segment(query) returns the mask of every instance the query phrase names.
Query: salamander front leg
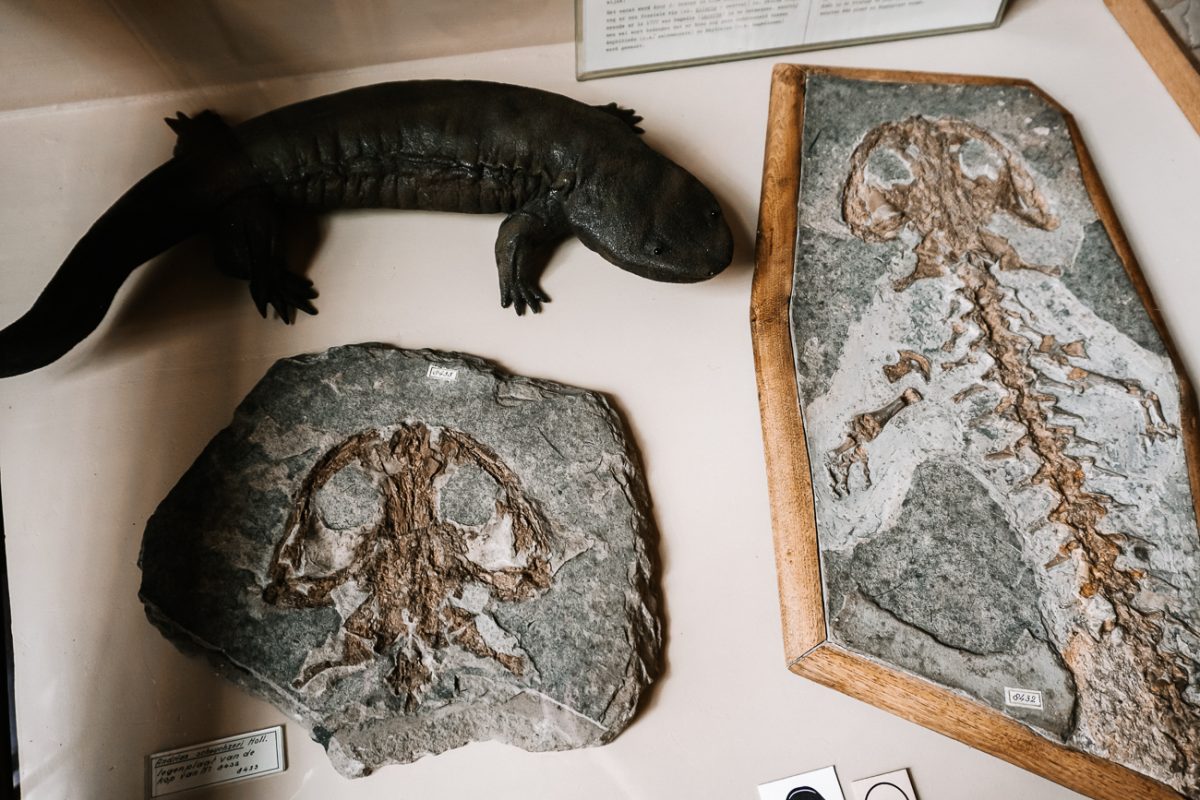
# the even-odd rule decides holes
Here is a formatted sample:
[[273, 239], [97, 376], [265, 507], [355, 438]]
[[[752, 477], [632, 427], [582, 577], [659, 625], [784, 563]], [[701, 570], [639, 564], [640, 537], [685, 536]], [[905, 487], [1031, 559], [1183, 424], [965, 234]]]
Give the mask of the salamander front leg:
[[513, 306], [518, 315], [523, 315], [527, 306], [535, 313], [540, 313], [542, 304], [550, 302], [550, 298], [540, 287], [538, 281], [543, 263], [539, 258], [549, 246], [566, 234], [565, 226], [561, 227], [525, 211], [518, 211], [506, 218], [500, 227], [495, 249], [499, 279], [502, 308]]

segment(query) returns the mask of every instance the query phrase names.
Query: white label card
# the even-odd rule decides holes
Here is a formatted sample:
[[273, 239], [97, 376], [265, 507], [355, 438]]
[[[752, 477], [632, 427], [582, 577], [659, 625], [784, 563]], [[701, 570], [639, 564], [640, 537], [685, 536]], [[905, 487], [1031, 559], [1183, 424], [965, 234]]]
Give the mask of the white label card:
[[149, 796], [154, 798], [194, 788], [249, 779], [283, 772], [286, 768], [284, 735], [282, 725], [154, 754], [149, 757]]
[[1043, 701], [1043, 696], [1042, 691], [1016, 688], [1005, 687], [1005, 705], [1018, 707], [1031, 708], [1040, 710], [1044, 708]]
[[852, 782], [852, 789], [855, 795], [855, 800], [916, 800], [916, 795], [906, 768], [896, 771]]
[[834, 767], [830, 766], [821, 769], [762, 784], [757, 787], [760, 800], [845, 800]]
[[432, 379], [447, 382], [452, 382], [457, 380], [458, 369], [443, 367], [434, 365], [430, 365], [427, 374], [428, 377]]
[[577, 75], [582, 78], [656, 65], [723, 58], [767, 51], [784, 51], [851, 41], [891, 38], [940, 30], [987, 26], [997, 21], [1006, 0], [577, 0]]

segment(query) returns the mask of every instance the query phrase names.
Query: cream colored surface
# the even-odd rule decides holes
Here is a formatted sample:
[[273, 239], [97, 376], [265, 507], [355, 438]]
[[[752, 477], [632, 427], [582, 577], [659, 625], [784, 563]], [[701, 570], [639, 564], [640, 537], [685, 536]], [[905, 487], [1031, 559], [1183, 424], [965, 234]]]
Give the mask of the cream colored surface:
[[[150, 752], [284, 721], [277, 711], [216, 678], [203, 662], [181, 655], [146, 622], [137, 599], [137, 554], [145, 519], [269, 364], [280, 356], [361, 340], [470, 351], [521, 372], [607, 391], [627, 414], [642, 449], [661, 534], [669, 667], [638, 722], [607, 748], [535, 755], [494, 744], [478, 744], [349, 783], [333, 773], [319, 747], [288, 725], [290, 769], [283, 776], [189, 795], [198, 798], [584, 798], [754, 798], [756, 784], [834, 762], [844, 782], [907, 765], [923, 798], [1060, 800], [1077, 796], [1035, 776], [796, 676], [785, 670], [748, 320], [749, 286], [772, 58], [575, 84], [572, 46], [562, 44], [398, 64], [325, 75], [0, 115], [0, 325], [23, 313], [81, 233], [120, 193], [168, 155], [172, 142], [161, 116], [211, 105], [239, 118], [287, 101], [371, 81], [437, 76], [488, 78], [541, 86], [596, 103], [617, 99], [645, 114], [649, 140], [692, 169], [718, 193], [740, 233], [735, 265], [711, 283], [688, 286], [655, 284], [619, 271], [573, 241], [559, 250], [543, 283], [555, 300], [542, 316], [521, 318], [500, 309], [491, 252], [498, 219], [408, 212], [340, 214], [326, 220], [311, 274], [321, 291], [321, 314], [290, 327], [257, 318], [245, 286], [217, 275], [201, 245], [187, 245], [142, 270], [119, 297], [103, 329], [65, 360], [32, 375], [0, 381], [0, 460], [12, 597], [23, 784], [27, 798], [134, 798], [142, 793], [142, 758]], [[1014, 75], [1031, 79], [1073, 111], [1193, 375], [1200, 374], [1200, 272], [1195, 259], [1194, 200], [1200, 181], [1200, 141], [1103, 4], [1064, 0], [1018, 0], [1000, 30], [807, 54], [808, 63]]]

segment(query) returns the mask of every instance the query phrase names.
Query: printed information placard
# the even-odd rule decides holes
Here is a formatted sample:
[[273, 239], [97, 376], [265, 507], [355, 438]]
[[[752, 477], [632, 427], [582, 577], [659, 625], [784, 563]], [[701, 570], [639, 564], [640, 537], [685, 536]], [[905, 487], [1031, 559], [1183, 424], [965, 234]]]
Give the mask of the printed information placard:
[[583, 79], [711, 61], [994, 26], [999, 23], [1007, 0], [576, 0], [577, 34], [577, 78]]

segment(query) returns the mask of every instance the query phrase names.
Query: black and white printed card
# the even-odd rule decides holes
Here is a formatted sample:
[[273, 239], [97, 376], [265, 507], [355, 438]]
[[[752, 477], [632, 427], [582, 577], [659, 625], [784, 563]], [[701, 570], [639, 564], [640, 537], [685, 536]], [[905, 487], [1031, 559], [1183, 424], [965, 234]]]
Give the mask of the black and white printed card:
[[758, 790], [760, 800], [845, 800], [834, 767], [830, 766], [821, 769], [759, 785]]
[[852, 782], [852, 789], [855, 800], [917, 800], [910, 778], [906, 769], [903, 769], [868, 778]]

